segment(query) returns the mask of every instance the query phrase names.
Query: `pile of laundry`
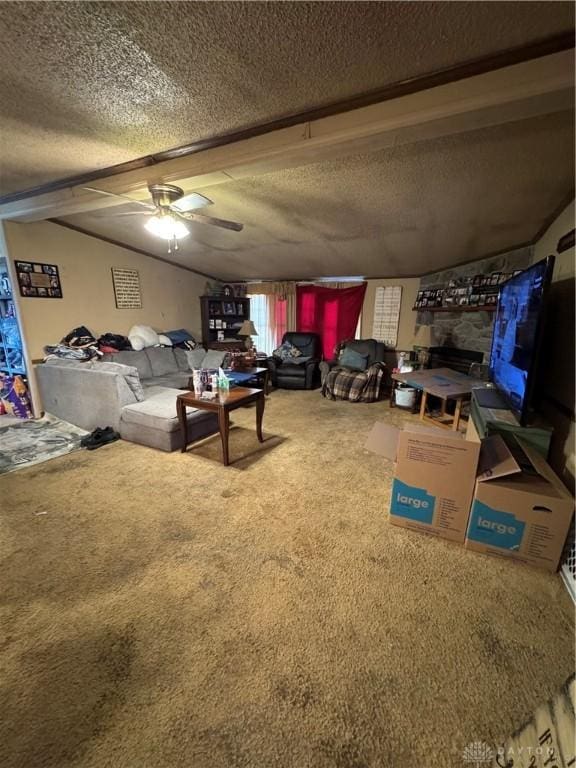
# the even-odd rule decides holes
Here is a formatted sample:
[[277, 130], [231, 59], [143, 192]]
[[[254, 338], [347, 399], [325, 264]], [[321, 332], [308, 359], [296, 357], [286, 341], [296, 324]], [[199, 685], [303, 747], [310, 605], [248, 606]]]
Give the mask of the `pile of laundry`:
[[197, 342], [187, 330], [181, 329], [159, 333], [149, 326], [134, 325], [127, 336], [110, 332], [102, 334], [98, 339], [84, 326], [80, 326], [71, 330], [57, 345], [48, 345], [44, 347], [45, 359], [58, 358], [80, 361], [88, 361], [106, 354], [111, 354], [126, 350], [133, 350], [138, 351], [148, 347], [161, 346], [172, 346], [191, 350], [197, 346]]
[[71, 331], [56, 345], [48, 345], [43, 348], [46, 355], [45, 360], [52, 358], [57, 358], [70, 359], [80, 361], [88, 361], [103, 354], [99, 349], [97, 340], [85, 326], [79, 326]]

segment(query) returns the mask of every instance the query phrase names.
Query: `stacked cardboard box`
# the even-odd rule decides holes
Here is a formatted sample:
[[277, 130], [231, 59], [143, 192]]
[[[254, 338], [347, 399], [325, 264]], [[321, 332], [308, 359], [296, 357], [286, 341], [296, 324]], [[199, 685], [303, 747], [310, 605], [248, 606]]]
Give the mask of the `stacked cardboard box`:
[[366, 448], [396, 463], [391, 493], [390, 520], [392, 524], [462, 543], [469, 549], [501, 557], [513, 558], [534, 566], [553, 571], [557, 569], [573, 513], [574, 500], [540, 455], [526, 445], [522, 446], [532, 465], [531, 475], [522, 470], [498, 434], [482, 440], [467, 440], [458, 433], [416, 425], [400, 430], [377, 421], [368, 437]]

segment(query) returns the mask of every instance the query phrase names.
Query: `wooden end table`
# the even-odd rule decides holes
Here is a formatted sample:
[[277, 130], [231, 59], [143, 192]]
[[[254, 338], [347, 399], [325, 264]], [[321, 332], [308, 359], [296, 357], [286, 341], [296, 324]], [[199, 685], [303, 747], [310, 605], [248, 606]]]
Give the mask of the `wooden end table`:
[[177, 396], [176, 408], [183, 439], [182, 452], [186, 452], [188, 441], [188, 427], [186, 415], [186, 408], [191, 407], [201, 410], [217, 413], [222, 446], [222, 455], [224, 467], [229, 465], [229, 412], [253, 402], [256, 402], [256, 431], [259, 442], [263, 442], [262, 422], [265, 405], [265, 395], [263, 390], [240, 387], [235, 387], [227, 392], [219, 391], [216, 398], [209, 400], [196, 396], [194, 392], [187, 392]]

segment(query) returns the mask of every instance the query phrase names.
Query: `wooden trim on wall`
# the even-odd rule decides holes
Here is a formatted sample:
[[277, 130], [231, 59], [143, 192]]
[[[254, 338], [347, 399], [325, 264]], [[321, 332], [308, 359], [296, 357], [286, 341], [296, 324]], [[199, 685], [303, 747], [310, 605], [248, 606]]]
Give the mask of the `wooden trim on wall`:
[[49, 218], [47, 221], [79, 233], [99, 240], [108, 244], [116, 246], [139, 254], [184, 270], [205, 278], [221, 282], [221, 278], [191, 268], [166, 258], [161, 257], [139, 248], [108, 237], [95, 233], [83, 228], [55, 218]]
[[168, 160], [241, 141], [275, 131], [394, 99], [421, 91], [570, 49], [574, 47], [574, 29], [536, 42], [439, 70], [430, 74], [405, 80], [324, 106], [237, 131], [201, 140], [182, 146], [88, 173], [69, 177], [32, 188], [0, 197], [0, 205], [9, 203], [74, 186], [86, 185], [96, 180], [155, 165]]

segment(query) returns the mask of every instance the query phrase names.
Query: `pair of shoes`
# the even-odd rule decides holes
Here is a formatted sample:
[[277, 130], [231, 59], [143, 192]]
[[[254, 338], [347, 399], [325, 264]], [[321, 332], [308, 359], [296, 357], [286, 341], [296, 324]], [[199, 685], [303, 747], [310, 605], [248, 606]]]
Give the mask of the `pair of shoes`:
[[86, 436], [81, 439], [81, 446], [86, 448], [88, 450], [94, 450], [104, 445], [118, 440], [121, 436], [111, 427], [105, 427], [104, 429], [96, 428], [91, 434]]

